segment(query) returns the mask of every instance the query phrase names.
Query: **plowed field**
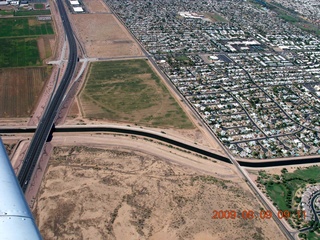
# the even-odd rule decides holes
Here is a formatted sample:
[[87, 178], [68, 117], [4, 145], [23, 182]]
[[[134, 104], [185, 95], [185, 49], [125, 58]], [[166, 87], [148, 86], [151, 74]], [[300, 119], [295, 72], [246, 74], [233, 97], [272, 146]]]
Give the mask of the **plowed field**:
[[41, 93], [41, 91], [51, 69], [44, 67], [36, 67], [34, 68], [30, 68], [0, 69], [0, 118], [15, 117], [26, 117], [32, 114], [32, 110], [36, 104], [37, 100]]

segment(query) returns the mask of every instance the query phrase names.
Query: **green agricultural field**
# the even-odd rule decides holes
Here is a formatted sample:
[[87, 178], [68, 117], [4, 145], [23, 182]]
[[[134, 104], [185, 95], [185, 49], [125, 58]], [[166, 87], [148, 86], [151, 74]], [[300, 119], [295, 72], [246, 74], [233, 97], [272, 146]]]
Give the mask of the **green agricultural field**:
[[14, 13], [14, 16], [28, 16], [45, 15], [50, 15], [51, 13], [51, 11], [49, 10], [19, 10]]
[[0, 68], [9, 67], [42, 66], [38, 46], [38, 38], [42, 35], [50, 35], [54, 33], [52, 27], [51, 22], [38, 21], [35, 17], [31, 17], [27, 18], [0, 18], [0, 43], [4, 47], [4, 51], [0, 51]]
[[45, 7], [44, 4], [40, 3], [36, 3], [35, 5], [34, 3], [34, 9], [38, 9], [36, 10], [43, 9]]
[[0, 16], [2, 16], [13, 15], [13, 11], [9, 10], [11, 11], [5, 10], [0, 10]]
[[160, 79], [153, 71], [146, 60], [131, 60], [127, 61], [114, 61], [94, 63], [91, 65], [87, 80], [86, 86], [80, 96], [83, 113], [85, 117], [92, 118], [108, 119], [112, 121], [133, 123], [146, 126], [159, 127], [193, 128], [192, 124], [178, 104], [170, 94]]
[[0, 51], [0, 68], [7, 67], [33, 66], [37, 66], [41, 65], [37, 43], [37, 40], [33, 38], [29, 39], [30, 38], [14, 39], [1, 39], [0, 37], [0, 42], [1, 46], [5, 46], [5, 51]]
[[43, 35], [54, 34], [53, 29], [51, 23], [52, 22], [43, 22], [39, 21], [35, 18], [3, 18], [1, 19], [0, 20], [0, 38], [7, 37], [15, 37]]

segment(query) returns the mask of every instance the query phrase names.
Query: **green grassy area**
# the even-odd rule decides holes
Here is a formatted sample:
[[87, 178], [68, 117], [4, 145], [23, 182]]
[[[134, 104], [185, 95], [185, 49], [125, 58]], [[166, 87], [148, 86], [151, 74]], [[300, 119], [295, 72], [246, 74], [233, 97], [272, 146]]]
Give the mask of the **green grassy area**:
[[[285, 211], [290, 211], [291, 215], [287, 222], [293, 227], [300, 228], [304, 227], [303, 219], [299, 218], [297, 214], [298, 206], [301, 200], [301, 195], [307, 185], [310, 184], [320, 183], [320, 166], [311, 166], [306, 168], [299, 168], [293, 172], [289, 173], [285, 167], [281, 171], [281, 175], [275, 175], [267, 174], [266, 171], [259, 171], [259, 175], [257, 179], [258, 185], [259, 187], [263, 186], [267, 194], [272, 200], [273, 204], [280, 210]], [[313, 223], [309, 222], [310, 227], [315, 225]], [[315, 227], [318, 229], [318, 226]]]
[[45, 15], [50, 15], [51, 13], [51, 11], [49, 10], [20, 10], [15, 12], [14, 11], [14, 16], [28, 16]]
[[320, 239], [320, 235], [318, 230], [317, 233], [313, 231], [309, 231], [307, 232], [303, 232], [299, 233], [299, 237], [300, 239], [309, 240], [316, 240]]
[[259, 176], [259, 182], [264, 185], [265, 185], [267, 193], [272, 199], [275, 204], [277, 205], [280, 210], [292, 210], [293, 208], [292, 204], [294, 196], [296, 192], [299, 188], [303, 187], [307, 184], [312, 184], [320, 181], [320, 168], [317, 166], [313, 166], [308, 168], [302, 169], [298, 169], [292, 173], [289, 173], [285, 171], [280, 175], [282, 176], [276, 175], [268, 175], [261, 172]]
[[298, 178], [303, 180], [307, 182], [314, 180], [314, 182], [320, 182], [320, 167], [316, 166], [313, 166], [306, 169], [298, 169], [294, 172], [292, 173], [288, 173], [284, 174], [284, 178], [286, 181], [290, 181]]
[[288, 192], [288, 191], [284, 185], [283, 184], [275, 183], [271, 183], [271, 182], [266, 185], [266, 189], [268, 194], [272, 199], [274, 203], [276, 203], [279, 209], [285, 211], [283, 210], [288, 210], [288, 207], [285, 200], [287, 196]]
[[307, 240], [319, 240], [320, 239], [320, 235], [315, 233], [316, 232], [308, 232], [307, 236]]
[[52, 22], [41, 22], [36, 20], [36, 18], [2, 18], [4, 19], [0, 19], [0, 37], [17, 37], [35, 35], [41, 35], [54, 34], [53, 29], [51, 23]]
[[0, 51], [0, 68], [7, 67], [11, 67], [32, 66], [36, 66], [41, 65], [37, 43], [37, 40], [33, 38], [29, 39], [30, 38], [23, 38], [21, 39], [0, 39], [0, 45], [5, 47], [5, 51]]
[[185, 55], [180, 55], [174, 58], [178, 61], [189, 61], [190, 59]]
[[299, 20], [298, 18], [291, 15], [286, 14], [282, 13], [283, 14], [279, 14], [279, 17], [288, 22], [294, 23], [299, 21]]
[[40, 3], [36, 3], [35, 5], [34, 3], [34, 9], [39, 10], [39, 9], [43, 9], [44, 8], [44, 4]]
[[103, 118], [115, 121], [129, 122], [149, 126], [158, 127], [162, 126], [182, 128], [193, 128], [192, 124], [187, 117], [178, 104], [170, 94], [158, 76], [152, 70], [147, 61], [143, 60], [130, 60], [128, 61], [114, 61], [94, 63], [91, 65], [87, 83], [80, 97], [84, 107], [85, 116], [92, 118]]
[[0, 15], [4, 16], [13, 15], [13, 11], [1, 10], [0, 11]]

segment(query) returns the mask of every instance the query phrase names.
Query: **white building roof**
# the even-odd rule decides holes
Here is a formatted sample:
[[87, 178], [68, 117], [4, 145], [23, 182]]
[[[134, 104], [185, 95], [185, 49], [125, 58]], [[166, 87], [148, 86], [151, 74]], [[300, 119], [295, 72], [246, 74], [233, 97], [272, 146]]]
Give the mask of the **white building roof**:
[[73, 10], [76, 12], [83, 12], [84, 11], [82, 7], [73, 7]]
[[79, 1], [75, 0], [71, 0], [73, 1], [70, 1], [71, 5], [80, 5]]

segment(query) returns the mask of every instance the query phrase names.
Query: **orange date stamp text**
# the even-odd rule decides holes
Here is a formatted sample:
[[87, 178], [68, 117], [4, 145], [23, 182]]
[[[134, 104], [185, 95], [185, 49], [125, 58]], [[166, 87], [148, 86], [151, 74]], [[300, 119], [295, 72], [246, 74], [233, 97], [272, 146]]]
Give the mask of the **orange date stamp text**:
[[[240, 212], [235, 210], [213, 210], [212, 220], [213, 219], [243, 219], [247, 220], [254, 219], [271, 219], [273, 216], [273, 212], [269, 210], [261, 210], [257, 212], [256, 212], [252, 210], [245, 210]], [[283, 219], [283, 218], [287, 219], [291, 217], [292, 213], [288, 210], [278, 210], [276, 215], [279, 219]], [[298, 218], [305, 218], [306, 216], [306, 212], [301, 210], [297, 210], [296, 214]]]

